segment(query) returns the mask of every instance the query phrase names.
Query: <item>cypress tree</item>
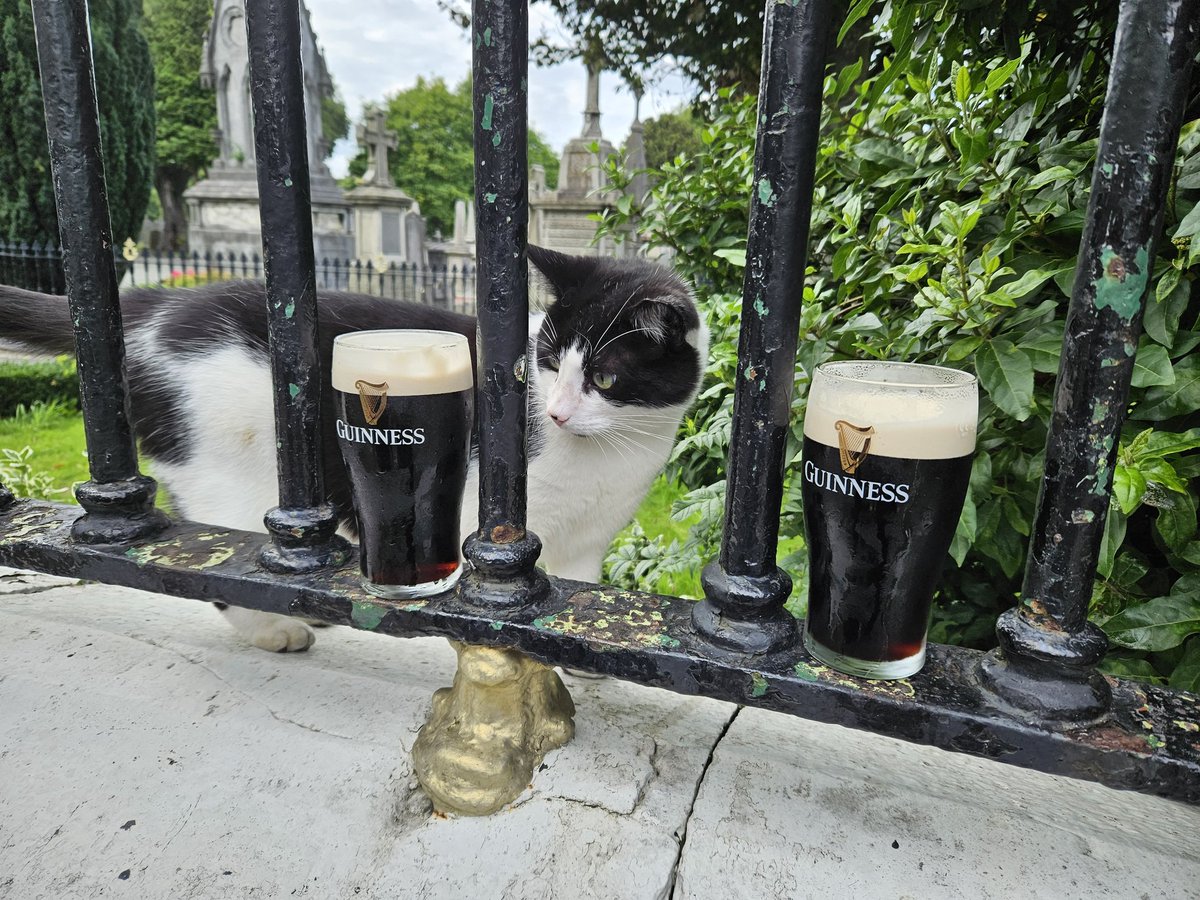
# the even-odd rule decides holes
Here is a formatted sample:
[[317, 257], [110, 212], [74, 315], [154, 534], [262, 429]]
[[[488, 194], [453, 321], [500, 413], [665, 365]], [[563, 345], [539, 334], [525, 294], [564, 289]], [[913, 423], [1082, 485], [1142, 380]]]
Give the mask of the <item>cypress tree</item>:
[[[147, 207], [154, 169], [154, 77], [147, 43], [141, 32], [142, 0], [90, 0], [92, 48], [100, 112], [104, 162], [114, 241], [118, 244], [138, 234]], [[31, 11], [28, 0], [0, 0], [0, 155], [0, 238], [16, 241], [58, 242], [59, 238], [49, 160]]]

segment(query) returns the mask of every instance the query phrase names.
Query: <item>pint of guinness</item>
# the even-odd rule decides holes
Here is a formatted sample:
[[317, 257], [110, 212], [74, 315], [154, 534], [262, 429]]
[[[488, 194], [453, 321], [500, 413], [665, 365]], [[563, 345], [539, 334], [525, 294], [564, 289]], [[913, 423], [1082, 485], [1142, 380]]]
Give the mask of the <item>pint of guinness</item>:
[[464, 336], [452, 332], [407, 330], [349, 332], [335, 339], [331, 375], [335, 394], [336, 432], [349, 476], [358, 525], [361, 569], [367, 591], [390, 599], [407, 599], [428, 596], [451, 588], [460, 576], [460, 517], [469, 456], [474, 386], [469, 346]]
[[901, 362], [830, 362], [817, 367], [810, 388], [804, 426], [802, 492], [810, 565], [809, 601], [805, 644], [814, 657], [840, 671], [863, 677], [888, 679], [908, 677], [922, 668], [933, 593], [960, 516], [970, 475], [978, 412], [976, 379], [969, 372]]

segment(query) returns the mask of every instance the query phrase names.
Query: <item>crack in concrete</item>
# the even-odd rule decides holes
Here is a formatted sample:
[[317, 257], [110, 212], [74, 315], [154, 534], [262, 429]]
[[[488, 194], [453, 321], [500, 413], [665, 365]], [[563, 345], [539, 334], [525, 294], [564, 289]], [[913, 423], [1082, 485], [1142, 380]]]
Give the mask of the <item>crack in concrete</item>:
[[678, 848], [664, 896], [670, 900], [674, 900], [679, 868], [682, 860], [690, 823], [698, 797], [719, 746], [724, 739], [743, 708], [740, 704], [735, 708], [711, 747], [700, 774], [681, 829], [677, 834]]

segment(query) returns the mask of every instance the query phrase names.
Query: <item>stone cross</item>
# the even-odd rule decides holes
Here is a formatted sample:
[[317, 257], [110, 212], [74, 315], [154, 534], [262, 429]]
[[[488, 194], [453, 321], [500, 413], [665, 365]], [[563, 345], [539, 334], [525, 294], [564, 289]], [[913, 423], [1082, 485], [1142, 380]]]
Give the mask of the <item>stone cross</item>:
[[381, 109], [375, 108], [368, 111], [364, 117], [364, 122], [358, 125], [355, 136], [359, 145], [367, 148], [368, 156], [368, 167], [362, 179], [362, 184], [386, 187], [393, 186], [387, 159], [388, 150], [397, 148], [397, 135], [386, 128], [386, 113]]

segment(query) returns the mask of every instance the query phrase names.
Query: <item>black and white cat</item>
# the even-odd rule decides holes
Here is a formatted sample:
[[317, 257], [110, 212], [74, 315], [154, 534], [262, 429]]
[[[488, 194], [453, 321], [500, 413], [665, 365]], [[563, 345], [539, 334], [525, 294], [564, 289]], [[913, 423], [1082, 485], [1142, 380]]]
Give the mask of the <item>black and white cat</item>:
[[[530, 318], [529, 435], [528, 525], [543, 541], [541, 562], [551, 574], [597, 582], [607, 546], [632, 516], [668, 456], [682, 416], [699, 391], [709, 338], [687, 286], [668, 269], [645, 261], [568, 256], [531, 245], [529, 258], [545, 278], [550, 304]], [[230, 528], [263, 531], [263, 512], [278, 504], [274, 418], [267, 346], [266, 303], [262, 284], [226, 283], [188, 290], [132, 289], [122, 296], [132, 414], [141, 449], [180, 517]], [[474, 346], [474, 318], [419, 305], [354, 294], [321, 293], [319, 343], [324, 372], [328, 372], [333, 338], [346, 331], [394, 328], [433, 328], [464, 333]], [[0, 338], [44, 350], [73, 353], [71, 325], [65, 299], [0, 286]], [[278, 651], [307, 649], [315, 637], [306, 623], [284, 616], [231, 607], [222, 610], [233, 626], [256, 647]], [[331, 428], [324, 440], [325, 485], [348, 537], [355, 534], [349, 487]], [[472, 463], [462, 517], [463, 535], [477, 528], [477, 476]], [[324, 422], [333, 422], [331, 389], [323, 392]]]

